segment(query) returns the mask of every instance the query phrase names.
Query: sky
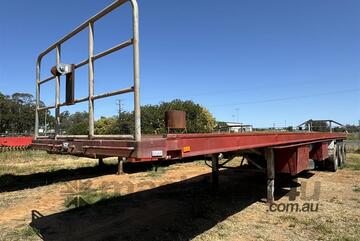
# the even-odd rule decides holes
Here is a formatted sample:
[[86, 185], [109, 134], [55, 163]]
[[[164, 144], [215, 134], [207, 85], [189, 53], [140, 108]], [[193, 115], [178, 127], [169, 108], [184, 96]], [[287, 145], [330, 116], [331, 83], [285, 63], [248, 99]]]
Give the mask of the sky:
[[[297, 125], [308, 119], [332, 119], [345, 124], [358, 124], [360, 115], [360, 0], [225, 0], [221, 1], [209, 0], [184, 1], [166, 0], [139, 0], [140, 14], [140, 33], [141, 105], [156, 104], [174, 99], [191, 100], [205, 107], [220, 121], [237, 121], [259, 127], [286, 126]], [[0, 92], [10, 95], [15, 92], [27, 92], [35, 95], [35, 64], [37, 56], [44, 50], [90, 17], [114, 1], [110, 0], [64, 0], [60, 1], [46, 0], [1, 0], [0, 19]], [[132, 46], [95, 61], [95, 95], [132, 86]], [[131, 5], [126, 4], [95, 23], [95, 54], [133, 37], [131, 27]], [[62, 46], [62, 63], [78, 63], [88, 57], [88, 30], [86, 29]], [[133, 107], [133, 93], [95, 101], [95, 117], [116, 115], [118, 109], [117, 100], [121, 101], [122, 110], [131, 111]], [[76, 70], [75, 94], [77, 98], [87, 97], [88, 86], [87, 65]], [[41, 100], [48, 105], [55, 104], [55, 83], [51, 81], [41, 87]], [[50, 76], [50, 68], [55, 65], [55, 55], [52, 51], [42, 62], [41, 80]], [[87, 110], [87, 103], [61, 108], [70, 112]], [[64, 102], [65, 79], [61, 81], [61, 97]]]

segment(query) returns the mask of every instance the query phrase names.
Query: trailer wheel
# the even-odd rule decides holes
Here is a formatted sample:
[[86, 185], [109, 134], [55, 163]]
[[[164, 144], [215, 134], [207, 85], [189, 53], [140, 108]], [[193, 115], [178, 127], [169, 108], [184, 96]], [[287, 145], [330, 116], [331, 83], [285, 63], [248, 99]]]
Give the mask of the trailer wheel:
[[338, 142], [336, 146], [337, 148], [336, 152], [338, 161], [338, 167], [341, 167], [343, 163], [342, 146], [342, 142]]
[[338, 168], [339, 164], [339, 145], [337, 144], [335, 144], [333, 150], [333, 154], [329, 156], [329, 158], [327, 160], [327, 169], [333, 172], [336, 172]]
[[343, 142], [339, 142], [337, 145], [338, 148], [337, 149], [339, 163], [339, 167], [344, 165], [346, 161], [346, 150], [345, 143]]
[[346, 145], [343, 141], [342, 148], [342, 164], [346, 164], [346, 158], [347, 154]]

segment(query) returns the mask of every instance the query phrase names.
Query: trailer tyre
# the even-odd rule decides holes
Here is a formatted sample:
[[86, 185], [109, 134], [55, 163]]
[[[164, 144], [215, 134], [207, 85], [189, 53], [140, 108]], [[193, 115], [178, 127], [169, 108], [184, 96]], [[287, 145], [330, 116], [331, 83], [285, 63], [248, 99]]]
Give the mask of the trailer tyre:
[[342, 163], [343, 165], [346, 164], [346, 158], [347, 154], [346, 145], [344, 142], [342, 145]]
[[336, 145], [338, 146], [337, 152], [338, 154], [339, 166], [343, 166], [346, 162], [346, 147], [344, 142], [340, 142]]
[[335, 144], [333, 153], [327, 160], [328, 171], [329, 170], [333, 172], [336, 172], [338, 168], [339, 164], [339, 145], [337, 144]]
[[341, 167], [343, 163], [342, 147], [342, 142], [341, 142], [336, 145], [337, 149], [336, 151], [338, 162], [338, 167]]

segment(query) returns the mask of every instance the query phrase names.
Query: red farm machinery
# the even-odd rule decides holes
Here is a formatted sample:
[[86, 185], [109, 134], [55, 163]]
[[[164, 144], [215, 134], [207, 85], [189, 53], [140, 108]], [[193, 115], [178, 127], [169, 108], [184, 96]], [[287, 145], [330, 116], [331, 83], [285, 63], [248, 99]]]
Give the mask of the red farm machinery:
[[31, 137], [0, 137], [0, 152], [10, 151], [17, 150], [26, 150], [31, 145], [33, 138]]

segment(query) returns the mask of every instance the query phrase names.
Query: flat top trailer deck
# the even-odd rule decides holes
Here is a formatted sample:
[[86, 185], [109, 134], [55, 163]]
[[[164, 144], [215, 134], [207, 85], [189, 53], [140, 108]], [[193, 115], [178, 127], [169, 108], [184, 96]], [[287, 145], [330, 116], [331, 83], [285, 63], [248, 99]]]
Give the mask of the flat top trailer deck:
[[155, 136], [144, 136], [139, 143], [130, 139], [116, 139], [112, 138], [108, 139], [104, 138], [98, 139], [73, 138], [67, 137], [56, 139], [38, 139], [33, 142], [33, 147], [55, 153], [63, 153], [94, 158], [115, 157], [121, 157], [130, 162], [136, 162], [153, 161], [175, 159], [219, 153], [234, 152], [244, 150], [263, 148], [270, 147], [276, 148], [292, 146], [312, 145], [318, 143], [327, 143], [336, 140], [340, 141], [346, 138], [346, 133], [297, 133], [271, 132], [267, 133], [261, 132], [254, 132], [250, 133], [211, 133], [189, 134], [171, 134]]
[[[267, 193], [268, 201], [273, 202], [275, 172], [289, 173], [293, 175], [309, 168], [309, 160], [323, 162], [330, 158], [333, 171], [345, 160], [345, 148], [343, 142], [347, 135], [343, 133], [285, 133], [281, 132], [259, 133], [231, 133], [172, 134], [153, 136], [142, 136], [141, 130], [140, 93], [139, 16], [137, 0], [118, 0], [80, 25], [74, 30], [39, 54], [36, 64], [36, 102], [35, 135], [32, 145], [35, 149], [45, 150], [51, 153], [61, 153], [87, 157], [98, 158], [100, 163], [104, 157], [119, 157], [119, 173], [122, 173], [122, 162], [133, 162], [158, 161], [205, 155], [212, 155], [212, 171], [214, 187], [218, 182], [219, 160], [225, 155], [230, 160], [235, 155], [241, 154], [246, 160], [260, 170], [266, 173], [268, 178]], [[134, 135], [94, 135], [94, 101], [99, 99], [131, 92], [134, 93]], [[94, 69], [95, 61], [112, 53], [129, 46], [133, 46], [133, 85], [128, 88], [116, 90], [108, 93], [94, 95]], [[94, 53], [94, 23], [125, 3], [130, 3], [132, 8], [132, 21], [133, 37], [100, 53]], [[81, 102], [88, 102], [89, 124], [89, 131], [87, 136], [76, 136], [60, 135], [60, 107], [73, 105]], [[61, 45], [82, 31], [88, 28], [88, 57], [79, 63], [61, 63]], [[55, 108], [55, 136], [39, 136], [39, 111], [47, 111]], [[76, 69], [88, 64], [88, 96], [80, 98], [75, 98], [75, 76]], [[51, 80], [55, 80], [55, 106], [40, 106], [40, 87]], [[51, 70], [52, 76], [42, 79], [40, 75], [41, 63], [44, 56], [48, 55], [52, 50], [56, 52], [55, 66]], [[62, 76], [66, 76], [66, 97], [64, 102], [60, 102], [60, 84]]]

